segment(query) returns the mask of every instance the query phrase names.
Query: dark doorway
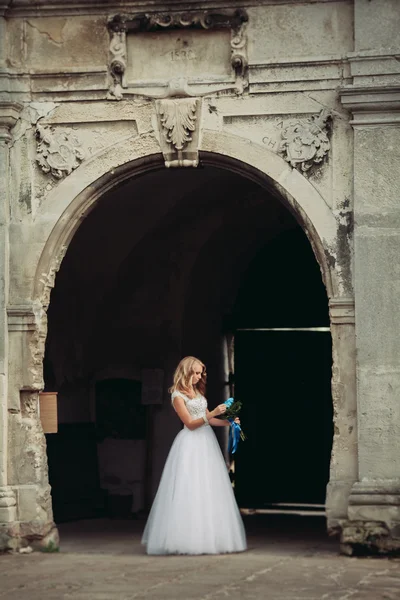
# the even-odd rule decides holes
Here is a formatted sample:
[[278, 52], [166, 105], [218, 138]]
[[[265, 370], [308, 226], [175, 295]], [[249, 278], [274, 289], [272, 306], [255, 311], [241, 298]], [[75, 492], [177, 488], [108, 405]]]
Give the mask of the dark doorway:
[[235, 486], [239, 504], [246, 507], [263, 508], [275, 505], [308, 504], [324, 505], [326, 488], [329, 478], [329, 469], [333, 432], [331, 391], [330, 387], [332, 356], [326, 293], [318, 266], [306, 237], [300, 228], [281, 235], [259, 252], [242, 281], [235, 308], [235, 397], [243, 402], [242, 419], [248, 438], [240, 447], [236, 462]]
[[[130, 516], [136, 516], [150, 507], [169, 449], [181, 425], [171, 407], [168, 391], [176, 364], [185, 353], [200, 357], [207, 365], [210, 409], [225, 398], [227, 376], [224, 338], [227, 322], [236, 339], [236, 397], [243, 400], [243, 422], [248, 438], [237, 456], [236, 491], [240, 505], [260, 507], [273, 502], [324, 502], [332, 437], [332, 409], [330, 395], [331, 350], [329, 332], [298, 331], [307, 328], [329, 328], [326, 292], [310, 244], [295, 219], [276, 194], [235, 172], [207, 166], [201, 169], [161, 170], [135, 177], [105, 194], [76, 231], [59, 271], [49, 307], [45, 368], [46, 390], [58, 392], [59, 433], [48, 436], [48, 459], [56, 521], [109, 514], [108, 495], [132, 493]], [[158, 370], [164, 374], [160, 401], [153, 406], [141, 406], [140, 383], [143, 370]], [[136, 472], [126, 477], [107, 468], [127, 459], [136, 464]], [[297, 332], [277, 332], [277, 328], [297, 328]]]

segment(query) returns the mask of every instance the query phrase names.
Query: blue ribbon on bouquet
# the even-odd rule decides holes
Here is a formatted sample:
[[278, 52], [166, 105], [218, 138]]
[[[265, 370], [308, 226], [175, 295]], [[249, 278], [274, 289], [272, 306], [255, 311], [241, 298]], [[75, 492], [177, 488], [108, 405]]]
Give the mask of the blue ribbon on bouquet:
[[[228, 448], [228, 453], [233, 454], [236, 452], [241, 435], [241, 426], [237, 423], [234, 422], [234, 419], [229, 418], [230, 425], [229, 429]], [[234, 400], [233, 398], [229, 398], [223, 403], [229, 408], [233, 404]]]
[[241, 434], [241, 426], [233, 421], [233, 419], [228, 419], [231, 424], [229, 429], [228, 452], [232, 454], [236, 452], [240, 438]]

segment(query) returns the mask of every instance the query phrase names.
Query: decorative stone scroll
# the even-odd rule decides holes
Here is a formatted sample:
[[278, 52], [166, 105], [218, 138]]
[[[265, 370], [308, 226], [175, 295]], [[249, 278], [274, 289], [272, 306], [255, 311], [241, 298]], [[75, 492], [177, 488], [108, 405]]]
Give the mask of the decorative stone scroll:
[[[245, 26], [248, 20], [247, 13], [243, 9], [216, 11], [197, 11], [125, 15], [117, 14], [108, 21], [110, 37], [110, 58], [109, 69], [111, 82], [109, 90], [109, 99], [122, 99], [123, 91], [148, 96], [148, 89], [152, 90], [151, 97], [162, 96], [153, 91], [168, 86], [170, 80], [178, 75], [182, 78], [193, 78], [191, 85], [197, 89], [189, 95], [196, 96], [203, 95], [198, 88], [208, 86], [207, 92], [233, 89], [240, 93], [248, 84], [247, 40], [245, 33]], [[136, 57], [139, 51], [143, 54], [139, 62]], [[135, 42], [138, 48], [130, 48]]]
[[198, 158], [199, 124], [201, 108], [201, 100], [197, 98], [171, 98], [171, 99], [156, 100], [156, 107], [160, 136], [160, 143], [164, 158], [166, 167], [182, 167], [191, 166], [196, 167], [198, 164]]
[[64, 176], [68, 175], [79, 166], [80, 162], [84, 159], [84, 152], [79, 141], [72, 131], [68, 130], [57, 130], [53, 127], [49, 126], [41, 126], [39, 123], [36, 128], [37, 148], [36, 160], [44, 173], [51, 173], [56, 179], [60, 179]]
[[306, 119], [299, 119], [291, 121], [283, 127], [281, 138], [281, 142], [278, 151], [291, 166], [305, 172], [309, 171], [313, 166], [322, 163], [330, 148], [328, 123], [331, 118], [331, 114], [324, 108], [318, 115], [314, 115]]
[[123, 93], [123, 79], [126, 68], [126, 25], [122, 17], [120, 22], [116, 17], [109, 23], [109, 29], [111, 33], [111, 37], [109, 49], [110, 59], [109, 69], [112, 82], [109, 89], [109, 98], [122, 99]]

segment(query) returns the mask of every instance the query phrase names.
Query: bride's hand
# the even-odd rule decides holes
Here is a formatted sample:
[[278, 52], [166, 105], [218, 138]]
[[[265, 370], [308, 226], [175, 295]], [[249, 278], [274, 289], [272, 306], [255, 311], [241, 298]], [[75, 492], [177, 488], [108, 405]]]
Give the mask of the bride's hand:
[[211, 412], [212, 416], [215, 417], [219, 416], [225, 413], [227, 408], [225, 404], [220, 404]]

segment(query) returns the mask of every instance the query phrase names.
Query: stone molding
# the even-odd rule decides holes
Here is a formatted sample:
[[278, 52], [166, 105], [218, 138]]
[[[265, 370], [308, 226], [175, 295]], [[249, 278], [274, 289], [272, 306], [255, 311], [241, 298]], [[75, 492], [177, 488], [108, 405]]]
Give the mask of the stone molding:
[[37, 150], [36, 157], [36, 161], [41, 169], [45, 174], [50, 173], [55, 179], [60, 179], [69, 174], [80, 165], [85, 156], [84, 152], [78, 139], [72, 130], [64, 129], [60, 129], [50, 126], [43, 126], [38, 124], [36, 128]]
[[353, 118], [350, 122], [353, 126], [362, 125], [374, 125], [378, 124], [389, 125], [400, 125], [400, 85], [390, 86], [354, 86], [345, 86], [340, 89], [340, 94], [342, 105], [347, 109], [353, 113]]
[[35, 315], [32, 307], [28, 305], [20, 305], [16, 306], [10, 306], [7, 308], [8, 322], [8, 331], [34, 331], [36, 327]]
[[400, 506], [400, 478], [398, 479], [381, 479], [355, 482], [352, 488], [349, 500], [349, 504], [355, 506], [362, 506], [393, 505]]
[[[82, 0], [52, 0], [51, 4], [49, 0], [0, 0], [0, 14], [10, 17], [65, 16], [92, 14], [100, 14], [106, 12], [114, 12], [121, 9], [121, 3], [116, 0]], [[220, 9], [224, 5], [228, 4], [232, 7], [240, 8], [244, 6], [267, 5], [286, 2], [288, 0], [230, 0], [223, 2], [216, 0], [171, 0], [167, 3], [162, 1], [152, 0], [152, 8], [158, 11], [183, 10], [210, 8]], [[123, 5], [125, 10], [143, 10], [148, 9], [144, 0], [124, 0]], [[333, 2], [338, 0], [318, 0], [322, 2]]]
[[157, 117], [160, 135], [160, 143], [163, 154], [166, 167], [184, 167], [188, 166], [197, 167], [199, 160], [198, 152], [199, 138], [199, 126], [201, 114], [201, 100], [197, 98], [177, 98], [175, 99], [166, 99], [156, 101], [156, 107]]
[[333, 325], [351, 324], [354, 325], [355, 323], [355, 302], [353, 298], [330, 298], [329, 303], [329, 311], [331, 323]]
[[[363, 547], [371, 546], [382, 552], [386, 552], [400, 549], [400, 478], [398, 479], [386, 479], [364, 480], [354, 483], [349, 499], [348, 514], [348, 521], [343, 526], [342, 541], [351, 552], [360, 542], [356, 533], [367, 531], [366, 540], [361, 540]], [[374, 531], [370, 532], [371, 526]]]
[[17, 102], [12, 102], [4, 101], [0, 103], [0, 141], [7, 143], [12, 140], [11, 130], [15, 125], [23, 108], [23, 105]]
[[[231, 48], [231, 64], [236, 80], [233, 85], [213, 85], [206, 93], [234, 89], [241, 94], [248, 85], [247, 39], [245, 35], [245, 26], [248, 20], [247, 12], [243, 9], [222, 9], [221, 11], [195, 10], [142, 13], [136, 14], [116, 14], [108, 20], [108, 28], [110, 35], [110, 44], [109, 48], [110, 58], [109, 68], [111, 83], [109, 90], [108, 99], [121, 100], [125, 91], [140, 95], [148, 96], [148, 85], [141, 84], [133, 88], [129, 86], [126, 79], [127, 59], [127, 35], [138, 33], [149, 33], [170, 30], [229, 30], [231, 34], [230, 44]], [[158, 97], [166, 97], [165, 93], [161, 92]], [[165, 81], [166, 86], [170, 88], [169, 82]], [[162, 89], [165, 85], [156, 85]], [[171, 89], [166, 95], [171, 96]], [[157, 97], [153, 93], [152, 97]]]
[[4, 508], [16, 506], [16, 498], [14, 490], [10, 487], [6, 486], [7, 487], [0, 487], [0, 508]]
[[375, 49], [371, 50], [366, 50], [348, 53], [347, 58], [350, 68], [350, 73], [354, 80], [355, 85], [380, 85], [391, 84], [400, 82], [400, 66], [399, 62], [400, 54], [400, 50], [382, 49]]
[[9, 486], [0, 487], [0, 523], [10, 523], [16, 520], [17, 505], [17, 501], [15, 493], [13, 489]]

